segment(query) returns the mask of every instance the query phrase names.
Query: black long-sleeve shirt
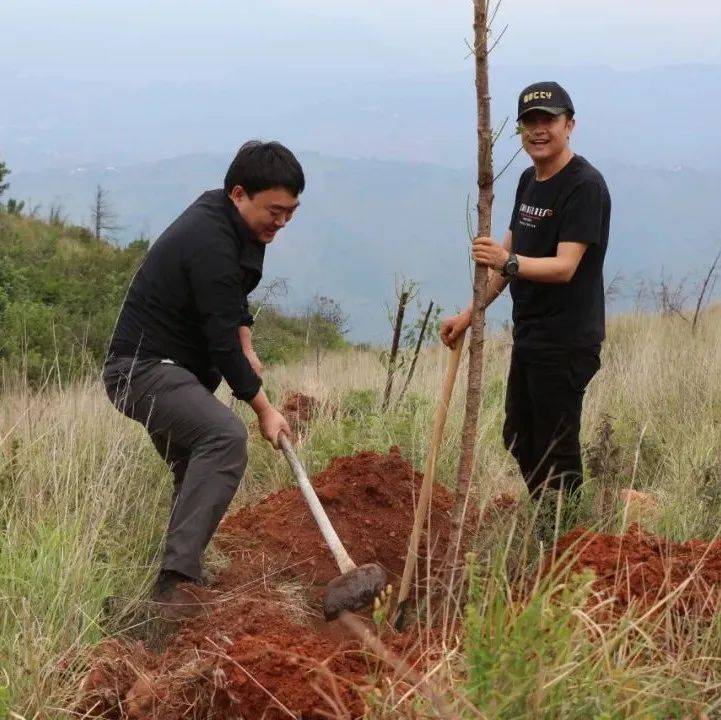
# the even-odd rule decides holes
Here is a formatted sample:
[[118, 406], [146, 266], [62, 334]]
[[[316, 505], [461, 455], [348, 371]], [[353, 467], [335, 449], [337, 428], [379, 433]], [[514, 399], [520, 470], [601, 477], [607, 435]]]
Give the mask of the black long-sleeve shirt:
[[252, 326], [247, 297], [261, 279], [265, 247], [254, 235], [223, 190], [213, 190], [204, 193], [167, 228], [152, 246], [132, 281], [120, 312], [109, 348], [110, 356], [169, 359], [193, 372], [204, 385], [214, 390], [220, 380], [218, 371], [226, 380], [237, 398], [251, 400], [261, 388], [261, 381], [251, 367], [241, 348], [238, 332], [239, 325]]

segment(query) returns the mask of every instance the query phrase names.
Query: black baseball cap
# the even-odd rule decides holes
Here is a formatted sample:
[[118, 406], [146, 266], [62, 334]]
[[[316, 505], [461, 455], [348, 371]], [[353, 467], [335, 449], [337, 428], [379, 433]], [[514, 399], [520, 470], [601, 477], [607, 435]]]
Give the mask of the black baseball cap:
[[566, 112], [575, 113], [574, 107], [570, 97], [564, 88], [555, 82], [539, 82], [528, 86], [520, 93], [518, 101], [518, 119], [531, 110], [540, 110], [555, 115], [560, 115]]

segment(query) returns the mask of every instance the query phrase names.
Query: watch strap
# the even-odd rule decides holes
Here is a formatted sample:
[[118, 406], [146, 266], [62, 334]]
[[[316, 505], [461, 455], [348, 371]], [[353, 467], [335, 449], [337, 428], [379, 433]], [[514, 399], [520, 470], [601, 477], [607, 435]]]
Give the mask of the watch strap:
[[[517, 257], [515, 253], [511, 252], [507, 260], [504, 264], [501, 271], [501, 277], [516, 277], [518, 270], [518, 261]], [[509, 272], [508, 268], [511, 263], [515, 265], [515, 272]]]

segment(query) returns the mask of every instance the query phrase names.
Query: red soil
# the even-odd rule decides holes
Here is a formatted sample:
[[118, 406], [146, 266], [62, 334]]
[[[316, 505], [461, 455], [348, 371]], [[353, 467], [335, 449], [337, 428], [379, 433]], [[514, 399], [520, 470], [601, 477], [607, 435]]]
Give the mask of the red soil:
[[325, 409], [334, 417], [337, 412], [336, 408], [330, 406], [324, 407], [322, 403], [317, 399], [299, 392], [292, 392], [285, 399], [283, 404], [282, 411], [294, 433], [300, 433], [306, 430], [310, 422]]
[[[224, 520], [217, 542], [232, 561], [213, 590], [202, 590], [206, 603], [202, 616], [182, 623], [162, 653], [153, 653], [141, 642], [110, 640], [96, 648], [82, 684], [77, 709], [86, 715], [143, 720], [175, 720], [213, 716], [225, 718], [357, 718], [363, 715], [371, 676], [383, 681], [378, 665], [341, 623], [323, 623], [317, 602], [321, 589], [339, 573], [298, 490], [288, 488]], [[721, 542], [709, 544], [694, 540], [679, 545], [650, 534], [633, 524], [623, 536], [592, 533], [580, 527], [558, 540], [553, 570], [593, 568], [598, 595], [612, 598], [612, 615], [619, 615], [631, 605], [647, 610], [672, 591], [668, 604], [678, 612], [709, 616], [718, 609], [721, 598]], [[380, 562], [396, 585], [402, 569], [421, 477], [394, 447], [385, 455], [367, 452], [337, 459], [312, 481], [334, 525], [356, 563]], [[434, 488], [431, 540], [435, 558], [444, 556], [451, 497], [442, 487]], [[504, 494], [493, 500], [484, 511], [481, 527], [489, 528], [517, 506], [515, 497]], [[404, 656], [418, 638], [413, 629], [405, 635], [385, 639], [396, 652]], [[550, 558], [544, 571], [553, 571]]]
[[[212, 715], [225, 718], [284, 718], [358, 717], [363, 715], [367, 678], [376, 665], [341, 624], [322, 622], [319, 612], [300, 612], [299, 599], [303, 597], [312, 604], [325, 584], [339, 573], [298, 490], [289, 488], [226, 519], [217, 542], [233, 561], [212, 590], [204, 590], [207, 602], [203, 616], [183, 623], [163, 654], [152, 653], [141, 643], [110, 641], [97, 650], [82, 688], [80, 710], [102, 717], [174, 720]], [[314, 478], [314, 485], [338, 533], [357, 564], [374, 561], [385, 566], [393, 583], [402, 571], [413, 514], [413, 498], [418, 496], [421, 479], [395, 447], [386, 456], [367, 452], [334, 460], [326, 471]], [[432, 525], [435, 556], [442, 557], [448, 532], [447, 514], [452, 499], [442, 487], [434, 490]], [[289, 580], [311, 586], [310, 601], [304, 591], [289, 593]], [[410, 634], [391, 643], [398, 650], [412, 641]]]
[[[413, 516], [414, 498], [418, 496], [422, 475], [416, 472], [394, 446], [386, 456], [366, 451], [353, 456], [334, 459], [329, 467], [313, 479], [313, 485], [334, 527], [357, 564], [377, 562], [389, 572], [390, 581], [394, 582], [402, 573]], [[326, 546], [302, 497], [296, 488], [275, 493], [258, 505], [244, 509], [223, 523], [219, 543], [222, 549], [232, 556], [242, 556], [254, 563], [264, 556], [267, 563], [289, 565], [291, 574], [320, 587], [339, 574], [332, 555]], [[445, 547], [448, 534], [448, 515], [452, 502], [451, 496], [443, 487], [436, 487], [433, 499], [432, 532], [434, 556], [439, 558]]]
[[[559, 540], [555, 553], [560, 568], [571, 568], [577, 572], [589, 567], [596, 575], [595, 588], [603, 597], [612, 598], [614, 611], [620, 614], [632, 605], [644, 611], [653, 608], [663, 599], [669, 596], [658, 608], [670, 607], [677, 613], [708, 616], [718, 611], [721, 598], [721, 542], [705, 543], [699, 540], [692, 540], [678, 544], [647, 532], [636, 524], [632, 524], [626, 533], [620, 536], [588, 532], [582, 528], [577, 528]], [[551, 570], [549, 560], [545, 571]]]
[[503, 492], [490, 500], [484, 509], [481, 518], [481, 528], [486, 527], [491, 523], [497, 522], [502, 518], [510, 516], [519, 508], [519, 503], [518, 499], [514, 494], [507, 492]]

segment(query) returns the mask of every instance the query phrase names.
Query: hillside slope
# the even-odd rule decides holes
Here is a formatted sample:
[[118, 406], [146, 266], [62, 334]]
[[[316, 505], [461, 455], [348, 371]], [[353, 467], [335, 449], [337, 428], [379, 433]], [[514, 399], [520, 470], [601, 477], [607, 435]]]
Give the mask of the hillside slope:
[[[18, 375], [36, 385], [43, 383], [51, 372], [65, 380], [75, 379], [89, 372], [97, 371], [105, 355], [108, 340], [127, 288], [148, 247], [146, 241], [136, 241], [122, 248], [96, 239], [85, 228], [41, 221], [0, 212], [0, 364], [5, 380]], [[260, 315], [257, 330], [259, 355], [267, 362], [296, 358], [304, 352], [308, 339], [308, 319], [290, 317], [266, 307]], [[340, 347], [343, 343], [341, 332], [319, 318], [311, 318], [312, 341], [323, 347]]]

